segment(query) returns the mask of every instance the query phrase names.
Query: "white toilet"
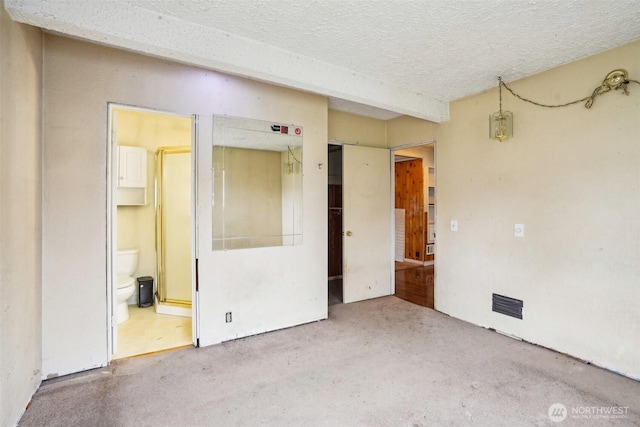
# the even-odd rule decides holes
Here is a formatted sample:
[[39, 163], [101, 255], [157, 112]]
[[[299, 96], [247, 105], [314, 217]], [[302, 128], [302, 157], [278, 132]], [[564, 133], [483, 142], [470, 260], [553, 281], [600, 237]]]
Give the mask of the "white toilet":
[[129, 313], [127, 299], [132, 296], [135, 290], [135, 278], [133, 276], [137, 268], [139, 251], [136, 249], [122, 250], [117, 252], [117, 258], [116, 262], [117, 272], [117, 321], [119, 324], [129, 319]]

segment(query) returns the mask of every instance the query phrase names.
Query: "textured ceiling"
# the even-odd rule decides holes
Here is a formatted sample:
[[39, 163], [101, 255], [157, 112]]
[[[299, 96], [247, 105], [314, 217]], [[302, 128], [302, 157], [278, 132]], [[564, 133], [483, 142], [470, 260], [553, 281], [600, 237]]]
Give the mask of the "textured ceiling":
[[[288, 86], [329, 96], [332, 107], [375, 117], [388, 118], [401, 113], [443, 122], [448, 116], [447, 102], [494, 87], [499, 74], [506, 81], [512, 81], [636, 40], [640, 39], [640, 1], [636, 0], [330, 0], [305, 1], [301, 0], [114, 0], [109, 1], [29, 0], [5, 0], [6, 7], [16, 20], [68, 34]], [[127, 13], [129, 26], [125, 27], [121, 13]], [[291, 66], [280, 66], [277, 61], [284, 61]]]
[[129, 0], [131, 4], [269, 44], [403, 86], [414, 87], [437, 98], [449, 101], [475, 93], [494, 85], [496, 77], [501, 74], [506, 81], [517, 79], [640, 38], [640, 1], [570, 0], [542, 0], [534, 1], [512, 0], [453, 1], [449, 0], [383, 1], [307, 1], [295, 0], [255, 1], [230, 0], [224, 1], [187, 1]]

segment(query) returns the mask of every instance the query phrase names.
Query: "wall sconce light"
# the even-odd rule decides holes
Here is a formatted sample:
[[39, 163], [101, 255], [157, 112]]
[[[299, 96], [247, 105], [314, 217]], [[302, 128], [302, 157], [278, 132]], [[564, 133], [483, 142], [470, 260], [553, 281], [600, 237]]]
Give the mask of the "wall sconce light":
[[499, 76], [499, 111], [490, 115], [490, 138], [495, 139], [501, 142], [513, 136], [513, 113], [509, 111], [502, 111], [502, 81]]

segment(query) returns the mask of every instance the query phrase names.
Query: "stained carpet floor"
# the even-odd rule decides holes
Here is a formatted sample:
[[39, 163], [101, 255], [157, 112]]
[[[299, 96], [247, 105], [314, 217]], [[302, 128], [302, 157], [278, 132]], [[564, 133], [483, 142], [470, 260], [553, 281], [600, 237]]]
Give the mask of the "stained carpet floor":
[[[45, 382], [35, 396], [20, 425], [25, 426], [410, 426], [493, 426], [554, 425], [548, 413], [551, 404], [564, 404], [570, 416], [560, 425], [638, 425], [640, 421], [640, 383], [545, 349], [500, 335], [394, 297], [386, 297], [359, 303], [332, 305], [328, 320], [199, 349], [188, 348], [114, 362], [108, 367]], [[627, 407], [625, 417], [587, 420], [572, 417], [572, 408], [615, 406]]]

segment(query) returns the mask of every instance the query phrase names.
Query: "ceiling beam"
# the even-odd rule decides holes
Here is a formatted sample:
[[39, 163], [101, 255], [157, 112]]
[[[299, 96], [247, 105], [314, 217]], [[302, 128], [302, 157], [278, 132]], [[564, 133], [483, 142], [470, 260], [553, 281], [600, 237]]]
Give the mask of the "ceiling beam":
[[439, 123], [447, 121], [449, 116], [448, 103], [408, 89], [335, 65], [216, 29], [167, 16], [122, 2], [110, 1], [77, 1], [5, 0], [5, 7], [14, 20], [55, 32], [222, 72], [371, 106]]

